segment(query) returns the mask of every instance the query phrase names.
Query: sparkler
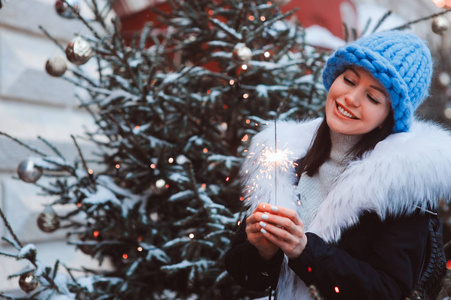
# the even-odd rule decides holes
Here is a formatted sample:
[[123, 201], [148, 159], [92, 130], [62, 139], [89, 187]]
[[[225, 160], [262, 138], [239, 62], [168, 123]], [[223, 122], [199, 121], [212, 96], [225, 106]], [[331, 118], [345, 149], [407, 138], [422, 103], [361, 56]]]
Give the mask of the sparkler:
[[[274, 187], [274, 205], [277, 205], [277, 188], [278, 172], [287, 172], [289, 169], [294, 167], [294, 163], [290, 157], [291, 151], [284, 144], [280, 150], [278, 146], [277, 125], [277, 120], [281, 111], [287, 102], [291, 93], [289, 92], [287, 96], [277, 110], [274, 120], [274, 147], [263, 144], [256, 144], [257, 149], [253, 152], [249, 154], [248, 158], [252, 158], [257, 152], [259, 153], [258, 157], [254, 162], [258, 167], [256, 170], [258, 174], [252, 174], [256, 177], [250, 178], [250, 184], [246, 186], [246, 193], [250, 194], [254, 191], [258, 190], [260, 184], [265, 184], [263, 180], [273, 181]], [[245, 170], [245, 174], [249, 174], [249, 170]], [[255, 199], [259, 197], [254, 194]]]

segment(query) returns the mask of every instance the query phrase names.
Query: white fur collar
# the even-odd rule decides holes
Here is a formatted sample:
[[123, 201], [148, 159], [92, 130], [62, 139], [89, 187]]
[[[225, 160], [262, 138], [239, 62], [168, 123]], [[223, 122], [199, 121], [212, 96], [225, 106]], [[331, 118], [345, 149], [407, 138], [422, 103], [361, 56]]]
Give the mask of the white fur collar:
[[[383, 219], [387, 216], [413, 212], [418, 207], [425, 209], [436, 209], [439, 199], [451, 200], [451, 134], [435, 124], [421, 121], [414, 121], [410, 132], [393, 134], [377, 144], [374, 150], [366, 154], [361, 160], [353, 161], [339, 177], [319, 209], [317, 215], [309, 226], [308, 231], [316, 233], [326, 241], [330, 242], [339, 240], [343, 230], [355, 224], [364, 211], [374, 211]], [[277, 191], [277, 205], [297, 209], [297, 197], [294, 184], [295, 178], [294, 167], [284, 171], [279, 166], [277, 176], [277, 184], [274, 179], [274, 169], [262, 174], [261, 169], [262, 149], [269, 148], [274, 149], [274, 125], [271, 124], [253, 138], [249, 150], [249, 154], [244, 163], [241, 171], [245, 197], [248, 202], [249, 210], [253, 210], [261, 201], [275, 204]], [[288, 160], [293, 161], [304, 157], [322, 119], [316, 119], [308, 122], [277, 122], [277, 143], [278, 151], [289, 150]]]

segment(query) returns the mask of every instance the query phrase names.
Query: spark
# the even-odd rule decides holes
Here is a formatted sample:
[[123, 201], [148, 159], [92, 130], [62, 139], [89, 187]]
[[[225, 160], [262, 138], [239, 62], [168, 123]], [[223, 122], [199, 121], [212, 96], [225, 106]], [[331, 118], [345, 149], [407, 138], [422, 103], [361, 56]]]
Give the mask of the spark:
[[260, 167], [260, 173], [264, 174], [265, 178], [271, 179], [274, 172], [277, 167], [281, 171], [285, 172], [289, 170], [292, 166], [292, 161], [288, 158], [291, 153], [288, 149], [279, 149], [276, 151], [269, 147], [265, 147], [262, 151], [262, 156], [258, 159], [258, 163]]

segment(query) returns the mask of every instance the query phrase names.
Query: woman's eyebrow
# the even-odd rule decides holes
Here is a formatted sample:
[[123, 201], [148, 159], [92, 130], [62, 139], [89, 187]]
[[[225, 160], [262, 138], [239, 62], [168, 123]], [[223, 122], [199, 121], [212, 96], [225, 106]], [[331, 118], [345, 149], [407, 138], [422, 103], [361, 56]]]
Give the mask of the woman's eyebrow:
[[[370, 85], [370, 87], [377, 90], [383, 94], [385, 96], [387, 96], [387, 92], [384, 89], [374, 85]], [[359, 78], [360, 78], [360, 74], [359, 73], [355, 68], [350, 67], [347, 69], [351, 71]]]

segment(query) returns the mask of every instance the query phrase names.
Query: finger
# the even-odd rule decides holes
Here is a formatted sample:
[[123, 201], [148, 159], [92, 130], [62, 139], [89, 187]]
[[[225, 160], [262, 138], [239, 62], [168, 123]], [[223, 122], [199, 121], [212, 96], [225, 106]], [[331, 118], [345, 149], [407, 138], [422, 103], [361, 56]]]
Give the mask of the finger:
[[301, 222], [300, 218], [298, 221], [299, 225], [298, 225], [291, 219], [284, 216], [281, 216], [272, 214], [260, 213], [261, 214], [256, 214], [256, 218], [258, 221], [259, 217], [263, 222], [270, 224], [287, 231], [295, 235], [299, 235], [299, 232], [303, 230], [302, 220]]
[[266, 203], [262, 203], [260, 204], [259, 204], [256, 210], [257, 213], [257, 211], [265, 213], [269, 213], [275, 215], [283, 216], [288, 218], [292, 220], [296, 225], [301, 225], [301, 221], [296, 211], [280, 206], [278, 206], [270, 205]]

